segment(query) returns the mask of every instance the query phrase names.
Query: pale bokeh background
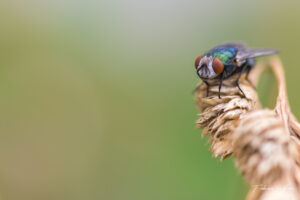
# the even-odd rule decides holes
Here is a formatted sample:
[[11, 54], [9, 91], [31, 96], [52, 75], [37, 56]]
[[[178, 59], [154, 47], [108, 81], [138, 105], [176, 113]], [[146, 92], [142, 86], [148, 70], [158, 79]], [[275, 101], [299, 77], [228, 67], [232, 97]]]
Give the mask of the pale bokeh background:
[[[196, 57], [213, 46], [225, 41], [241, 40], [253, 47], [265, 47], [278, 48], [286, 69], [288, 91], [292, 108], [296, 116], [300, 117], [299, 68], [300, 1], [251, 0], [245, 1], [217, 1], [125, 0], [103, 0], [99, 1], [85, 0], [1, 0], [0, 6], [0, 199], [7, 200], [65, 200], [69, 199], [108, 200], [157, 200], [242, 199], [248, 188], [235, 168], [232, 159], [220, 162], [212, 157], [205, 139], [201, 139], [201, 131], [196, 129], [194, 123], [197, 118], [192, 92], [198, 81], [193, 65]], [[277, 88], [272, 85], [273, 77], [269, 73], [263, 78], [259, 92], [266, 106], [273, 103]]]

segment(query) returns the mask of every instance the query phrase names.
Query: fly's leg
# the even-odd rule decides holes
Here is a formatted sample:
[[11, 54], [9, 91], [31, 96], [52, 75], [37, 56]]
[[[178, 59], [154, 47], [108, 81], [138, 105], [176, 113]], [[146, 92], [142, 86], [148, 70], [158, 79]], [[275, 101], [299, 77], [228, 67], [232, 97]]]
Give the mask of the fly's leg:
[[219, 99], [221, 99], [221, 98], [220, 94], [222, 85], [223, 77], [223, 73], [221, 73], [220, 77], [220, 81], [218, 95]]
[[209, 93], [209, 85], [207, 81], [203, 81], [206, 85], [207, 86], [206, 91], [206, 97], [208, 97]]
[[253, 66], [249, 65], [247, 65], [246, 74], [245, 80], [254, 88], [256, 88], [256, 87], [251, 81], [250, 79], [249, 81], [249, 74]]
[[247, 65], [246, 74], [245, 80], [254, 88], [256, 88], [254, 84], [249, 80], [249, 74], [252, 68], [254, 67], [255, 63], [254, 59], [248, 59]]
[[238, 88], [242, 93], [244, 97], [245, 99], [246, 97], [246, 96], [242, 89], [240, 88], [239, 83], [240, 78], [243, 72], [245, 71], [248, 66], [249, 65], [244, 65], [239, 73], [238, 77], [235, 82], [237, 87], [238, 87]]
[[206, 91], [206, 97], [208, 97], [209, 93], [209, 85], [207, 81], [204, 81], [194, 89], [193, 92], [194, 94], [203, 84], [203, 83], [207, 86]]
[[248, 65], [247, 65], [246, 69], [247, 67], [246, 71], [246, 75], [245, 79], [250, 83], [251, 83], [249, 79], [249, 74], [252, 68], [252, 66]]

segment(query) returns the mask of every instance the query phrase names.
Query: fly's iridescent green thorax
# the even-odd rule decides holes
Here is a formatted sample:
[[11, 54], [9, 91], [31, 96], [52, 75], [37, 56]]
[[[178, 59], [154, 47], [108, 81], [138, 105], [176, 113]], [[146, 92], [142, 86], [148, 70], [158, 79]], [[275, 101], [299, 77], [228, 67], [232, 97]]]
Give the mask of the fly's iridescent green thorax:
[[212, 56], [218, 58], [222, 61], [224, 65], [230, 65], [232, 62], [232, 60], [235, 56], [237, 52], [237, 49], [231, 46], [226, 46], [222, 47], [218, 47], [214, 48], [207, 53], [207, 55]]

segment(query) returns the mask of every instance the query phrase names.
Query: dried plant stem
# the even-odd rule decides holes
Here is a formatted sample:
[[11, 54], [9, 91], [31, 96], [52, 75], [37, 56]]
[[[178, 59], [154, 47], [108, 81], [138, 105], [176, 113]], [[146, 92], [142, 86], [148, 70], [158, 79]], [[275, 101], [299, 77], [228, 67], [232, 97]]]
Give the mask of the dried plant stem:
[[[211, 96], [206, 97], [206, 85], [201, 85], [196, 92], [196, 103], [201, 112], [200, 119], [196, 121], [199, 128], [203, 128], [203, 136], [210, 136], [211, 149], [215, 157], [219, 156], [223, 159], [233, 154], [237, 166], [242, 173], [246, 181], [252, 185], [252, 190], [248, 193], [247, 200], [253, 200], [300, 199], [300, 173], [299, 162], [300, 158], [299, 154], [300, 150], [300, 125], [291, 112], [288, 101], [284, 73], [282, 65], [278, 58], [272, 58], [268, 63], [259, 63], [250, 74], [250, 79], [253, 84], [249, 84], [243, 77], [239, 83], [244, 92], [245, 91], [247, 98], [243, 98], [241, 94], [233, 83], [236, 77], [232, 77], [225, 81], [225, 86], [222, 90], [222, 99], [218, 99], [217, 94], [217, 88], [218, 82], [211, 82], [213, 86], [209, 88]], [[256, 92], [253, 85], [257, 85], [259, 77], [267, 67], [271, 68], [277, 80], [279, 90], [276, 105], [275, 110], [261, 109]]]

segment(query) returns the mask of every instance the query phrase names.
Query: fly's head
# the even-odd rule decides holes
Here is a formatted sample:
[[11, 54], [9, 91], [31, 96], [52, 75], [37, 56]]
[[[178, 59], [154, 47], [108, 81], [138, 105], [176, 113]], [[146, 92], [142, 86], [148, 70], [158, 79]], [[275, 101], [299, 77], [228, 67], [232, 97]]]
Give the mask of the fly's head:
[[200, 55], [202, 56], [198, 56], [195, 61], [195, 67], [197, 71], [197, 75], [202, 79], [213, 79], [215, 78], [224, 71], [224, 65], [222, 61], [219, 58], [211, 56], [212, 55]]

